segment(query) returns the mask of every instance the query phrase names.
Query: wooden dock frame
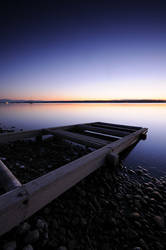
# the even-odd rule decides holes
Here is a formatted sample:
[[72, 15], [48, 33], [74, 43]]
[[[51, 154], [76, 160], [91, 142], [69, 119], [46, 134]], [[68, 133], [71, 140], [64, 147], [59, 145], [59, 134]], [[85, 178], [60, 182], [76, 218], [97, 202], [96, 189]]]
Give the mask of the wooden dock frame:
[[[102, 166], [105, 160], [106, 156], [110, 159], [112, 165], [117, 163], [120, 153], [139, 140], [144, 135], [147, 133], [147, 128], [143, 128], [123, 125], [111, 124], [96, 122], [97, 123], [81, 124], [54, 128], [44, 129], [13, 133], [4, 134], [0, 135], [0, 143], [7, 143], [18, 140], [23, 140], [24, 138], [37, 137], [48, 134], [58, 135], [84, 145], [93, 146], [96, 150], [84, 156], [65, 165], [46, 174], [27, 183], [22, 185], [4, 164], [1, 160], [0, 162], [0, 182], [4, 187], [7, 192], [0, 196], [0, 235], [2, 235], [10, 230], [42, 208], [64, 192], [94, 171], [98, 168]], [[82, 131], [97, 132], [96, 138], [79, 133], [72, 132], [74, 129]], [[98, 134], [97, 129], [106, 140], [97, 138]], [[117, 136], [116, 141], [114, 136]]]

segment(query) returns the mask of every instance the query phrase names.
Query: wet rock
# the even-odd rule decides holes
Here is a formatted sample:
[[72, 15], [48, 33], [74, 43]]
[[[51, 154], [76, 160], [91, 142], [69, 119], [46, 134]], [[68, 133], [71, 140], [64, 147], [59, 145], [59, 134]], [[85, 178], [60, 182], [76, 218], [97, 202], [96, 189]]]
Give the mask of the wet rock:
[[60, 248], [59, 246], [57, 250], [68, 250], [67, 247], [63, 246], [60, 246]]
[[32, 230], [34, 231], [29, 231], [26, 237], [25, 238], [25, 243], [33, 243], [39, 240], [39, 237], [40, 235], [38, 230]]
[[154, 216], [153, 219], [156, 225], [160, 228], [164, 228], [165, 225], [164, 218], [160, 216]]
[[139, 242], [139, 244], [143, 249], [148, 250], [149, 249], [146, 243], [143, 239], [140, 239]]
[[144, 172], [140, 169], [138, 169], [137, 171], [136, 169], [136, 173], [139, 175], [144, 175]]
[[24, 165], [20, 165], [19, 168], [21, 169], [25, 169], [25, 166]]
[[138, 238], [138, 234], [135, 230], [131, 229], [129, 229], [128, 232], [128, 238], [130, 239], [134, 239]]
[[148, 187], [147, 186], [146, 191], [150, 193], [154, 191], [152, 187]]
[[130, 214], [130, 218], [133, 219], [140, 219], [141, 217], [139, 213], [138, 212], [134, 212]]
[[12, 241], [7, 243], [3, 246], [3, 250], [15, 250], [17, 246], [16, 245], [16, 241]]
[[38, 219], [36, 225], [37, 228], [41, 231], [47, 231], [48, 229], [48, 224], [46, 223], [47, 222], [41, 219]]
[[18, 231], [19, 234], [23, 234], [28, 232], [29, 231], [31, 227], [29, 223], [25, 222], [23, 224], [19, 226]]
[[33, 246], [29, 244], [25, 246], [22, 250], [33, 250], [35, 248], [31, 247]]
[[68, 246], [69, 250], [73, 250], [78, 248], [77, 247], [78, 245], [76, 240], [71, 240], [68, 242]]
[[135, 247], [131, 250], [142, 250], [142, 248], [140, 247]]
[[158, 200], [162, 200], [162, 197], [160, 193], [156, 191], [155, 190], [152, 194], [152, 197], [156, 198]]
[[0, 160], [5, 161], [8, 159], [5, 157], [0, 157]]
[[128, 173], [134, 175], [135, 173], [133, 170], [129, 169], [128, 168]]

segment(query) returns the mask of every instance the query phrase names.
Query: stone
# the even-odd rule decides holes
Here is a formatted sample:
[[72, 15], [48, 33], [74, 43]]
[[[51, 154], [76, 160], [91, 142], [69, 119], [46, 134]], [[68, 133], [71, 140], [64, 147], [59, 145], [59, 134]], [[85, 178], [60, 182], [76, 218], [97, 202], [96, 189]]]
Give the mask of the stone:
[[38, 219], [36, 224], [37, 228], [41, 231], [47, 231], [48, 229], [48, 224], [46, 223], [47, 222], [41, 219]]
[[26, 237], [25, 238], [25, 243], [32, 243], [36, 242], [39, 238], [40, 234], [39, 236], [39, 231], [37, 230], [32, 230], [34, 231], [29, 231]]
[[157, 200], [161, 200], [162, 198], [161, 194], [159, 192], [155, 191], [152, 193], [152, 197], [156, 198]]
[[29, 244], [25, 246], [22, 250], [33, 250], [35, 248], [31, 247], [33, 246]]
[[144, 172], [140, 169], [135, 171], [137, 172], [136, 173], [139, 175], [144, 175]]
[[161, 228], [164, 228], [165, 224], [164, 222], [164, 218], [160, 216], [154, 216], [153, 219], [157, 226]]
[[63, 246], [60, 246], [60, 248], [59, 246], [57, 250], [68, 250], [67, 247]]
[[51, 165], [48, 165], [47, 168], [50, 169], [54, 166]]
[[5, 157], [0, 157], [0, 160], [5, 161], [8, 159]]
[[25, 167], [26, 166], [22, 165], [18, 167], [21, 169], [25, 169]]
[[29, 224], [26, 222], [23, 223], [23, 224], [19, 226], [18, 231], [19, 234], [23, 234], [28, 232], [29, 231], [31, 227], [30, 224]]
[[146, 190], [147, 191], [151, 193], [152, 191], [153, 193], [153, 188], [151, 187], [147, 187]]
[[130, 214], [130, 218], [135, 219], [139, 219], [141, 217], [139, 213], [138, 212], [134, 212]]
[[17, 246], [16, 245], [16, 241], [12, 241], [7, 243], [3, 246], [3, 250], [15, 250]]
[[140, 246], [144, 249], [146, 250], [149, 249], [146, 243], [143, 239], [140, 239], [139, 242]]
[[134, 175], [135, 173], [133, 170], [129, 169], [128, 168], [128, 173]]

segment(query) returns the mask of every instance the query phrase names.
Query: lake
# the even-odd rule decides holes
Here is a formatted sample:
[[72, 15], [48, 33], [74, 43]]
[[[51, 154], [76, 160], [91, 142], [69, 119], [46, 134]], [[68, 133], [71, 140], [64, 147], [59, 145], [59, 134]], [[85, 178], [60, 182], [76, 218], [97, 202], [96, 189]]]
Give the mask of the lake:
[[147, 127], [148, 129], [147, 139], [140, 141], [127, 157], [124, 163], [127, 166], [133, 167], [140, 165], [148, 169], [153, 175], [158, 176], [165, 175], [166, 173], [166, 104], [114, 104], [110, 103], [98, 104], [83, 104], [57, 104], [0, 104], [0, 127], [7, 128], [14, 126], [18, 129], [23, 129], [25, 130], [43, 128], [60, 126], [79, 123], [94, 122], [99, 121], [106, 122], [136, 126]]

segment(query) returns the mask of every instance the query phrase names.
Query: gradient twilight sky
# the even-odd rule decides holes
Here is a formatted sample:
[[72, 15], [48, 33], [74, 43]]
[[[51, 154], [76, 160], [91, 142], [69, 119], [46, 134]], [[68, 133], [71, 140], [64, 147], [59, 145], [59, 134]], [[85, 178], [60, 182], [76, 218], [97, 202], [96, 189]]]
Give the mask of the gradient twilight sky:
[[0, 98], [25, 99], [63, 100], [80, 99], [139, 99], [143, 98], [166, 99], [166, 0], [134, 0], [130, 1], [110, 0], [93, 1], [79, 0], [51, 0], [39, 1], [23, 0], [19, 1], [15, 0], [10, 1], [6, 0], [1, 7], [0, 19], [1, 23], [0, 28], [1, 37], [0, 48]]

